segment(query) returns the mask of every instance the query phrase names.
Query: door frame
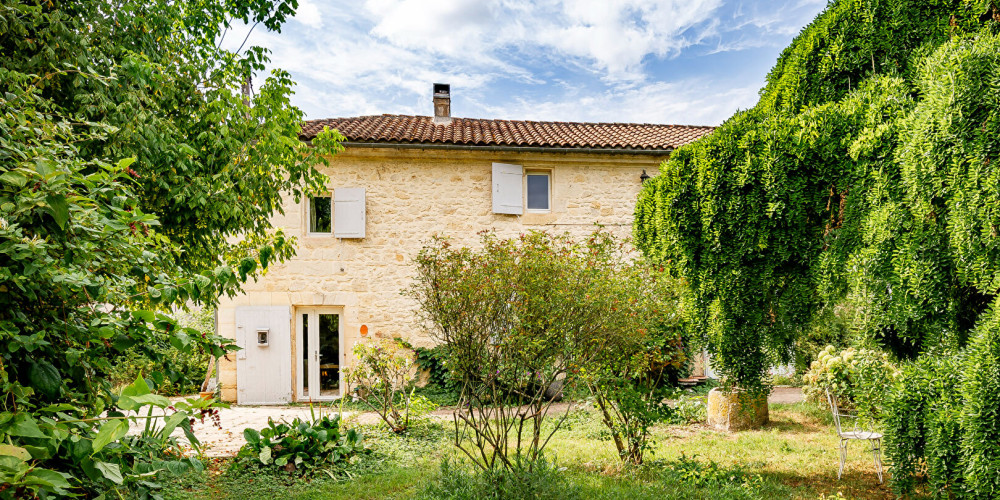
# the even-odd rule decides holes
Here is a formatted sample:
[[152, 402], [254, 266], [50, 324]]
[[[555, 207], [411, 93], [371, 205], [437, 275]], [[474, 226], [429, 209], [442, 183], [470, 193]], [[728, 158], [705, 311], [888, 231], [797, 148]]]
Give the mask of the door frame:
[[[343, 372], [347, 358], [344, 349], [344, 308], [340, 306], [296, 306], [294, 310], [293, 321], [295, 344], [293, 351], [294, 360], [295, 401], [330, 401], [338, 399], [344, 394], [344, 383]], [[338, 352], [341, 358], [338, 363], [341, 368], [338, 371], [338, 394], [331, 396], [323, 396], [319, 395], [313, 396], [305, 394], [305, 378], [310, 377], [310, 387], [314, 386], [310, 373], [303, 373], [304, 369], [303, 357], [301, 351], [304, 344], [304, 335], [308, 335], [308, 332], [303, 332], [301, 318], [302, 314], [316, 315], [316, 321], [310, 320], [309, 324], [319, 326], [318, 314], [338, 314]], [[319, 363], [310, 363], [310, 371], [315, 372], [318, 386]], [[310, 342], [312, 354], [318, 354], [318, 342]]]

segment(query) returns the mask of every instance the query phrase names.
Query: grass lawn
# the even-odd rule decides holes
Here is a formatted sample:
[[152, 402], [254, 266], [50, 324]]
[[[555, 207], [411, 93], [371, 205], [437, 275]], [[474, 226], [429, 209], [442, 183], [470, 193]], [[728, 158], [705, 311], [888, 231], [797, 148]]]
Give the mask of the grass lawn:
[[[574, 411], [546, 448], [547, 455], [555, 460], [575, 496], [582, 498], [628, 499], [681, 498], [836, 498], [838, 493], [847, 498], [894, 498], [887, 486], [877, 481], [871, 457], [860, 443], [851, 443], [843, 480], [837, 481], [837, 440], [827, 411], [806, 402], [792, 405], [771, 404], [771, 423], [763, 429], [730, 434], [717, 432], [698, 425], [657, 427], [654, 452], [643, 467], [621, 467], [615, 454], [614, 446], [596, 416], [588, 411]], [[450, 425], [427, 425], [407, 437], [393, 436], [375, 427], [365, 430], [373, 453], [361, 458], [336, 479], [319, 472], [306, 479], [279, 472], [230, 472], [230, 460], [214, 461], [205, 472], [175, 478], [169, 482], [165, 498], [221, 499], [226, 498], [334, 498], [367, 499], [428, 497], [425, 488], [439, 480], [442, 460], [461, 461], [461, 455], [450, 442]]]

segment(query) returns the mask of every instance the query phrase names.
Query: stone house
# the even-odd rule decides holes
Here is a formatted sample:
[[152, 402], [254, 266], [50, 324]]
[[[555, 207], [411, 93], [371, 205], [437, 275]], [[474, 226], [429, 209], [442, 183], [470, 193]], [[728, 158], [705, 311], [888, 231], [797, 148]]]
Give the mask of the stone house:
[[217, 312], [219, 333], [234, 340], [243, 349], [221, 361], [219, 375], [223, 399], [244, 404], [268, 404], [337, 398], [341, 392], [340, 367], [350, 365], [352, 344], [365, 337], [400, 337], [419, 347], [434, 344], [416, 322], [413, 303], [400, 292], [409, 287], [415, 271], [410, 260], [433, 235], [447, 236], [460, 245], [475, 245], [480, 231], [490, 229], [505, 237], [536, 229], [589, 235], [597, 222], [621, 235], [630, 235], [635, 200], [646, 175], [656, 175], [659, 165], [673, 149], [711, 132], [711, 127], [613, 123], [577, 123], [451, 118], [449, 85], [434, 85], [434, 117], [385, 115], [308, 121], [300, 136], [307, 142], [326, 126], [338, 129], [347, 139], [344, 152], [336, 156], [324, 173], [329, 176], [328, 192], [297, 203], [290, 196], [273, 223], [298, 239], [297, 256], [271, 268], [260, 281], [246, 284], [244, 295], [222, 301]]

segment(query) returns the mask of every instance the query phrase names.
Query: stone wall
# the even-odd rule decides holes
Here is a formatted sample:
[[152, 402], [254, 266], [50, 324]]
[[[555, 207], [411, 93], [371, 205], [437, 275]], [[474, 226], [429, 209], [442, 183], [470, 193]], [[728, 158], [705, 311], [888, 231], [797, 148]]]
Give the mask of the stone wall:
[[[566, 153], [524, 153], [356, 147], [336, 156], [324, 171], [329, 177], [328, 188], [366, 187], [366, 238], [338, 240], [331, 235], [307, 235], [306, 202], [286, 198], [283, 215], [275, 216], [274, 223], [298, 238], [297, 255], [287, 262], [272, 266], [260, 281], [246, 284], [246, 294], [219, 304], [219, 334], [235, 339], [235, 308], [244, 305], [310, 306], [323, 305], [342, 308], [341, 327], [346, 352], [360, 337], [360, 327], [366, 325], [371, 336], [402, 337], [416, 346], [433, 346], [433, 340], [415, 319], [412, 301], [399, 293], [409, 287], [414, 273], [410, 260], [433, 235], [448, 236], [458, 245], [477, 245], [479, 231], [493, 229], [501, 236], [513, 236], [532, 229], [586, 235], [599, 223], [620, 236], [629, 236], [642, 170], [654, 176], [664, 155], [618, 155]], [[526, 169], [551, 172], [551, 212], [504, 215], [492, 214], [492, 162], [520, 164]], [[224, 399], [233, 401], [236, 395], [235, 356], [221, 363], [220, 375]], [[294, 342], [294, 324], [292, 338], [273, 340]]]

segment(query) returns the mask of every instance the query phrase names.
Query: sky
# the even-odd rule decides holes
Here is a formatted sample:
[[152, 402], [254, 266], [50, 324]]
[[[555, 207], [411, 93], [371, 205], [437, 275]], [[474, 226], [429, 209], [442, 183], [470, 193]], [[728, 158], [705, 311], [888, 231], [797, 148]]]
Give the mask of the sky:
[[785, 46], [826, 6], [827, 0], [299, 0], [298, 13], [277, 33], [235, 25], [222, 43], [235, 50], [249, 33], [247, 44], [269, 48], [272, 66], [288, 71], [297, 83], [292, 103], [303, 109], [309, 119], [385, 114], [432, 115], [432, 83], [450, 83], [453, 117], [553, 121], [618, 122], [717, 125], [737, 111], [755, 105], [766, 75]]

